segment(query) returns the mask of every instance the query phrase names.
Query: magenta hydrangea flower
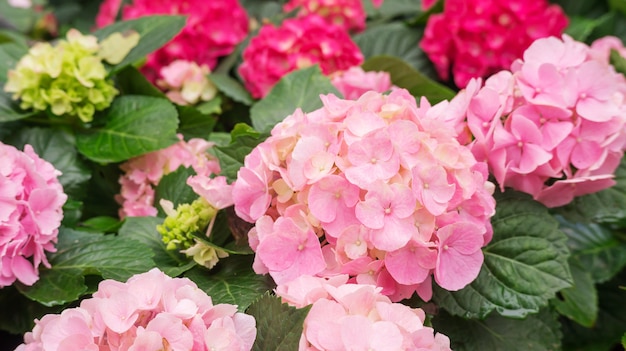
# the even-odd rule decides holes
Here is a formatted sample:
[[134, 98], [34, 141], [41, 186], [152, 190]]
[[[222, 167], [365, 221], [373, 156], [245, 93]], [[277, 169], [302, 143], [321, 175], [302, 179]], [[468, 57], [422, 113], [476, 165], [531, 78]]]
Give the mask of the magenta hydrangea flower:
[[343, 71], [337, 72], [331, 75], [331, 82], [346, 99], [355, 100], [357, 99], [366, 92], [371, 90], [382, 93], [394, 88], [391, 82], [390, 73], [383, 71], [370, 71], [366, 72], [359, 66], [355, 66]]
[[381, 288], [372, 285], [360, 284], [347, 284], [349, 277], [344, 274], [327, 279], [309, 276], [302, 276], [286, 284], [277, 286], [276, 293], [285, 302], [297, 308], [313, 305], [305, 319], [299, 346], [299, 351], [354, 350], [415, 350], [450, 351], [450, 341], [448, 337], [424, 325], [425, 315], [423, 310], [392, 302], [389, 298], [381, 293]]
[[[186, 24], [182, 31], [167, 44], [155, 52], [147, 56], [147, 62], [141, 69], [148, 79], [155, 82], [162, 67], [166, 66], [176, 60], [183, 60], [195, 62], [199, 65], [207, 65], [210, 69], [214, 69], [219, 58], [232, 53], [235, 47], [247, 36], [249, 28], [249, 22], [247, 14], [238, 0], [207, 1], [203, 0], [180, 0], [176, 1], [162, 0], [133, 0], [122, 8], [122, 19], [127, 20], [149, 15], [184, 15], [188, 16]], [[107, 25], [114, 21], [123, 3], [119, 0], [105, 0], [101, 5], [96, 22], [99, 27]]]
[[[509, 187], [528, 193], [548, 207], [562, 206], [570, 202], [574, 197], [599, 191], [615, 184], [614, 172], [622, 158], [626, 144], [626, 79], [609, 64], [608, 55], [611, 45], [617, 45], [614, 41], [603, 38], [592, 48], [565, 35], [560, 39], [553, 37], [536, 40], [513, 65], [511, 71], [502, 71], [486, 80], [484, 87], [471, 93], [467, 113], [468, 126], [475, 138], [472, 149], [477, 158], [488, 162], [490, 168], [501, 189]], [[624, 46], [620, 44], [614, 48], [622, 51]]]
[[420, 46], [434, 64], [440, 77], [445, 80], [450, 79], [450, 71], [456, 85], [461, 88], [465, 87], [471, 78], [486, 77], [502, 69], [508, 69], [514, 60], [521, 57], [524, 50], [536, 39], [551, 36], [560, 36], [569, 22], [563, 11], [558, 5], [550, 5], [547, 0], [529, 0], [509, 1], [487, 0], [445, 0], [443, 13], [430, 15]]
[[193, 282], [186, 278], [172, 278], [155, 268], [148, 272], [136, 275], [124, 282], [105, 280], [100, 283], [97, 291], [89, 298], [82, 301], [79, 307], [66, 309], [59, 314], [49, 314], [36, 321], [33, 330], [24, 334], [24, 343], [17, 347], [16, 351], [62, 350], [216, 350], [250, 351], [256, 337], [256, 322], [252, 316], [237, 312], [237, 306], [228, 304], [213, 304], [212, 299]]
[[272, 24], [264, 24], [258, 34], [251, 39], [250, 43], [243, 52], [243, 63], [238, 68], [247, 88], [255, 98], [264, 97], [274, 85], [285, 75], [295, 70], [319, 64], [323, 73], [328, 75], [361, 64], [364, 56], [345, 30], [338, 26], [330, 25], [320, 16], [313, 14], [283, 21], [280, 27], [276, 27]]
[[338, 26], [349, 32], [358, 32], [365, 29], [366, 14], [361, 0], [291, 0], [282, 7], [286, 13], [297, 9], [297, 15], [302, 16], [310, 14], [316, 14], [321, 16], [327, 20], [329, 24]]
[[115, 199], [122, 206], [119, 211], [120, 219], [129, 216], [156, 216], [158, 211], [154, 205], [155, 189], [162, 177], [176, 170], [181, 166], [187, 168], [192, 167], [197, 175], [207, 176], [220, 173], [220, 168], [218, 160], [207, 152], [214, 144], [198, 137], [185, 142], [180, 134], [179, 142], [164, 149], [148, 153], [129, 160], [119, 166], [124, 173], [119, 180], [121, 187], [120, 194], [116, 195]]
[[46, 257], [46, 252], [55, 252], [58, 232], [63, 215], [62, 207], [67, 198], [58, 179], [61, 173], [51, 164], [38, 156], [30, 145], [25, 145], [23, 152], [12, 146], [0, 143], [0, 288], [13, 284], [17, 280], [26, 285], [33, 285], [39, 278], [38, 267], [42, 264], [50, 269], [50, 265]]
[[249, 234], [250, 245], [256, 253], [254, 268], [257, 273], [269, 273], [278, 284], [284, 284], [303, 275], [326, 277], [346, 273], [352, 282], [371, 284], [382, 287], [382, 293], [397, 301], [416, 292], [427, 301], [432, 295], [431, 276], [444, 288], [457, 291], [477, 277], [483, 258], [481, 249], [492, 237], [490, 218], [494, 213], [493, 184], [487, 181], [487, 165], [476, 161], [469, 148], [457, 142], [456, 124], [464, 115], [459, 112], [463, 99], [431, 106], [424, 100], [419, 109], [413, 96], [403, 89], [397, 89], [386, 95], [371, 91], [354, 100], [343, 100], [332, 95], [322, 96], [323, 108], [306, 114], [298, 110], [274, 127], [269, 138], [255, 148], [246, 158], [233, 187], [234, 210], [243, 219], [256, 224]]

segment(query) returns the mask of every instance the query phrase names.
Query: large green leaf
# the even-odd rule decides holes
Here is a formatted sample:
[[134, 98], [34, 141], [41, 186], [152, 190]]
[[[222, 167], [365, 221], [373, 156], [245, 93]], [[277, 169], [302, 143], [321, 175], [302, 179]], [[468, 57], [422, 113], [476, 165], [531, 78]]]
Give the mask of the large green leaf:
[[151, 83], [138, 69], [133, 66], [127, 66], [119, 71], [115, 79], [117, 87], [121, 95], [143, 95], [162, 98], [166, 98], [166, 95]]
[[218, 89], [220, 91], [225, 95], [231, 98], [235, 101], [242, 103], [246, 105], [250, 105], [253, 103], [253, 99], [250, 94], [243, 86], [240, 82], [225, 74], [215, 73], [209, 74], [209, 79], [213, 82]]
[[556, 314], [546, 308], [537, 314], [529, 315], [524, 319], [518, 320], [495, 315], [490, 316], [483, 320], [467, 320], [460, 317], [451, 316], [443, 311], [432, 320], [435, 330], [448, 336], [451, 341], [451, 348], [456, 351], [478, 351], [495, 350], [518, 351], [536, 351], [559, 350], [561, 334], [560, 326], [556, 319]]
[[268, 293], [264, 295], [250, 306], [246, 312], [256, 318], [257, 327], [257, 337], [252, 351], [265, 351], [269, 350], [286, 351], [297, 350], [299, 341], [302, 333], [304, 320], [308, 313], [310, 307], [306, 307], [301, 309], [297, 309], [281, 302], [280, 298], [273, 296]]
[[113, 33], [119, 32], [123, 33], [127, 31], [132, 30], [140, 34], [140, 41], [119, 64], [112, 66], [111, 73], [115, 72], [143, 58], [148, 54], [158, 49], [169, 41], [185, 26], [186, 20], [184, 16], [160, 16], [147, 16], [135, 19], [115, 23], [99, 30], [93, 33], [99, 40], [103, 40]]
[[207, 139], [213, 130], [217, 120], [214, 114], [221, 112], [220, 105], [221, 99], [217, 97], [212, 100], [197, 107], [191, 106], [177, 106], [180, 123], [178, 130], [179, 133], [183, 134], [186, 141], [192, 138], [200, 138]]
[[58, 170], [62, 172], [59, 180], [63, 187], [65, 193], [74, 198], [84, 198], [85, 183], [91, 178], [91, 171], [83, 160], [79, 156], [76, 149], [76, 143], [74, 135], [63, 129], [51, 128], [26, 128], [18, 131], [9, 141], [20, 149], [26, 144], [30, 144], [38, 155], [52, 164]]
[[28, 49], [17, 43], [10, 43], [6, 43], [0, 44], [0, 82], [3, 86], [7, 82], [8, 78], [8, 71], [14, 68], [19, 60], [28, 52]]
[[280, 122], [286, 117], [294, 113], [297, 108], [301, 108], [304, 112], [310, 112], [322, 107], [322, 102], [319, 98], [319, 94], [327, 94], [331, 93], [341, 97], [341, 95], [331, 83], [329, 79], [321, 73], [319, 66], [316, 65], [311, 67], [295, 71], [283, 77], [272, 89], [265, 98], [253, 105], [250, 111], [250, 117], [254, 128], [261, 132], [269, 132], [275, 124]]
[[615, 172], [615, 179], [617, 184], [607, 189], [591, 194], [575, 198], [571, 203], [561, 208], [554, 210], [571, 220], [582, 222], [602, 222], [617, 223], [622, 226], [626, 226], [626, 158], [623, 158], [620, 165]]
[[40, 270], [40, 279], [32, 286], [17, 285], [18, 289], [26, 296], [46, 306], [58, 305], [74, 301], [86, 292], [85, 275], [99, 274], [106, 279], [125, 280], [134, 275], [148, 270], [155, 266], [151, 258], [152, 254], [150, 248], [135, 240], [129, 239], [121, 240], [113, 235], [105, 235], [94, 233], [87, 233], [65, 228], [60, 228], [58, 237], [57, 252], [49, 255], [50, 269], [44, 268]]
[[[34, 323], [34, 319], [39, 318], [48, 313], [58, 313], [61, 308], [57, 306], [53, 307], [47, 307], [40, 304], [36, 303], [22, 295], [14, 286], [0, 288], [0, 309], [3, 311], [0, 319], [0, 330], [6, 330], [13, 334], [22, 334], [33, 329]], [[5, 347], [4, 340], [0, 332], [0, 340], [4, 341], [1, 346]]]
[[237, 305], [240, 311], [244, 311], [256, 300], [266, 292], [272, 288], [268, 276], [257, 275], [252, 269], [252, 256], [235, 256], [222, 259], [213, 269], [209, 271], [203, 267], [197, 267], [185, 273], [185, 276], [192, 280], [211, 297], [214, 303], [225, 303]]
[[106, 123], [103, 127], [97, 127], [81, 132], [77, 137], [77, 145], [80, 152], [91, 160], [102, 163], [118, 162], [172, 145], [177, 142], [176, 131], [178, 124], [177, 111], [169, 100], [145, 96], [134, 96], [129, 95], [116, 98], [108, 111]]
[[410, 66], [405, 62], [398, 58], [390, 56], [377, 56], [367, 60], [362, 66], [365, 71], [384, 71], [389, 72], [393, 84], [399, 87], [407, 89], [413, 96], [417, 97], [426, 96], [431, 103], [436, 103], [443, 100], [451, 100], [456, 94], [454, 91], [447, 87], [438, 83], [423, 75]]
[[220, 162], [221, 170], [220, 174], [226, 176], [230, 182], [237, 179], [237, 172], [244, 163], [245, 156], [249, 154], [254, 148], [266, 138], [266, 135], [259, 133], [249, 126], [245, 124], [237, 124], [231, 133], [231, 141], [229, 145], [225, 146], [215, 146], [214, 151]]
[[442, 307], [452, 314], [470, 318], [483, 318], [494, 310], [501, 315], [509, 317], [520, 318], [530, 313], [537, 313], [559, 290], [571, 286], [572, 280], [567, 261], [569, 254], [566, 244], [567, 237], [559, 230], [557, 221], [551, 216], [546, 208], [525, 195], [508, 190], [497, 197], [496, 215], [492, 219], [494, 234], [492, 241], [483, 249], [485, 257], [484, 263], [477, 279], [462, 290], [451, 292], [436, 287], [434, 299]]
[[574, 39], [578, 41], [585, 42], [591, 35], [595, 29], [603, 25], [605, 25], [611, 20], [613, 15], [609, 13], [597, 18], [590, 18], [582, 16], [574, 16], [569, 18], [569, 24], [565, 32]]
[[153, 260], [157, 267], [166, 274], [173, 277], [178, 276], [195, 266], [195, 262], [191, 261], [183, 255], [175, 251], [167, 250], [160, 234], [157, 232], [156, 227], [163, 222], [163, 218], [153, 217], [127, 217], [118, 233], [120, 238], [135, 240], [140, 242], [151, 249], [154, 255]]
[[559, 313], [586, 327], [592, 327], [596, 320], [598, 313], [598, 297], [594, 282], [591, 275], [579, 261], [570, 257], [570, 268], [574, 282], [572, 287], [564, 289], [560, 292], [560, 298], [552, 300], [553, 305]]
[[406, 62], [415, 69], [425, 75], [434, 79], [437, 76], [432, 64], [425, 54], [419, 47], [419, 42], [423, 34], [418, 29], [409, 27], [401, 22], [397, 21], [381, 25], [372, 27], [359, 34], [354, 36], [354, 40], [361, 50], [366, 59], [376, 56], [385, 55], [396, 57]]
[[579, 260], [595, 282], [599, 283], [606, 282], [623, 269], [626, 265], [626, 243], [615, 236], [612, 231], [605, 227], [594, 223], [576, 223], [570, 222], [559, 216], [556, 216], [561, 225], [561, 230], [568, 236], [568, 245], [572, 252], [572, 256]]
[[14, 121], [27, 118], [35, 115], [35, 111], [27, 111], [21, 110], [17, 102], [13, 100], [8, 94], [1, 90], [0, 91], [0, 123]]

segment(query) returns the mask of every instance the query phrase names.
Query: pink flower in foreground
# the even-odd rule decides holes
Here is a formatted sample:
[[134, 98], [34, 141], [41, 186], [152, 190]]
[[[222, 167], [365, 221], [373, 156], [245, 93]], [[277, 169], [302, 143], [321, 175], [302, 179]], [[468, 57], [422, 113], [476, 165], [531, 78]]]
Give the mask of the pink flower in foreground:
[[[133, 0], [128, 4], [123, 6], [122, 13], [122, 19], [126, 20], [151, 15], [183, 15], [188, 16], [186, 25], [179, 34], [163, 47], [148, 56], [146, 64], [142, 67], [142, 71], [150, 81], [155, 82], [161, 69], [176, 60], [192, 61], [200, 65], [207, 65], [210, 69], [214, 69], [218, 59], [231, 53], [234, 49], [248, 34], [248, 16], [238, 0], [224, 0], [216, 1], [194, 0], [171, 1], [167, 0]], [[97, 24], [100, 27], [110, 24], [116, 18], [112, 15], [118, 13], [121, 0], [106, 0], [101, 6]]]
[[327, 24], [322, 17], [315, 15], [308, 15], [283, 21], [280, 27], [276, 27], [272, 24], [265, 24], [243, 52], [243, 62], [239, 68], [239, 72], [244, 80], [246, 87], [256, 99], [264, 97], [274, 85], [285, 75], [295, 70], [319, 64], [323, 73], [327, 75], [361, 64], [363, 60], [360, 50], [345, 31], [340, 27]]
[[343, 71], [337, 72], [331, 75], [331, 83], [341, 92], [345, 99], [353, 100], [357, 99], [366, 92], [372, 90], [381, 93], [385, 92], [393, 88], [390, 76], [388, 72], [381, 71], [379, 72], [374, 71], [366, 72], [359, 66], [355, 66]]
[[164, 149], [149, 153], [132, 159], [119, 166], [124, 173], [119, 180], [121, 187], [120, 194], [116, 195], [116, 200], [122, 207], [119, 211], [120, 219], [129, 216], [154, 216], [158, 213], [154, 205], [155, 188], [163, 176], [175, 171], [180, 167], [193, 168], [197, 175], [209, 176], [220, 172], [219, 162], [207, 152], [213, 144], [205, 140], [197, 138], [192, 139], [187, 142], [182, 139], [182, 135], [179, 135], [180, 141]]
[[470, 100], [467, 111], [468, 125], [475, 138], [472, 149], [477, 158], [488, 162], [490, 169], [501, 188], [510, 187], [530, 194], [537, 200], [550, 207], [562, 206], [572, 201], [574, 197], [599, 191], [614, 184], [613, 175], [626, 148], [626, 79], [609, 65], [609, 51], [611, 47], [625, 53], [624, 46], [604, 37], [590, 47], [564, 35], [562, 39], [552, 37], [536, 40], [513, 65], [511, 71], [502, 71], [486, 80], [484, 87], [469, 94]]
[[254, 268], [257, 273], [269, 273], [278, 284], [285, 284], [301, 275], [325, 277], [346, 273], [352, 282], [378, 285], [395, 302], [416, 292], [427, 301], [431, 296], [432, 276], [442, 288], [457, 290], [475, 279], [482, 261], [481, 248], [491, 239], [490, 217], [494, 214], [493, 184], [487, 181], [487, 165], [475, 160], [469, 148], [459, 143], [455, 132], [463, 99], [431, 106], [425, 101], [418, 109], [414, 98], [404, 89], [395, 89], [388, 96], [370, 90], [356, 100], [343, 100], [331, 95], [321, 97], [325, 107], [307, 114], [298, 110], [274, 127], [270, 136], [247, 156], [233, 186], [233, 198], [237, 215], [256, 224], [249, 234], [251, 248], [256, 252]]
[[502, 69], [507, 69], [514, 60], [521, 57], [523, 52], [534, 40], [552, 35], [560, 36], [569, 22], [559, 5], [550, 5], [547, 0], [524, 0], [512, 2], [493, 0], [445, 0], [443, 13], [430, 15], [420, 46], [434, 64], [440, 77], [448, 81], [450, 70], [456, 85], [461, 88], [465, 87], [471, 78], [486, 77]]
[[316, 14], [321, 16], [327, 20], [329, 24], [338, 26], [342, 28], [346, 31], [351, 31], [358, 32], [365, 29], [366, 14], [361, 0], [291, 0], [283, 6], [284, 12], [288, 12], [298, 9], [297, 15], [302, 16], [310, 14]]
[[30, 145], [25, 145], [23, 153], [12, 146], [0, 143], [0, 288], [11, 285], [17, 280], [26, 285], [33, 285], [39, 278], [38, 269], [40, 264], [50, 268], [45, 252], [55, 252], [58, 231], [63, 215], [62, 207], [67, 198], [58, 179], [61, 173], [49, 163], [38, 156]]
[[299, 347], [299, 351], [352, 350], [419, 350], [450, 351], [450, 338], [424, 325], [425, 315], [423, 310], [392, 302], [388, 297], [381, 294], [381, 289], [372, 285], [346, 284], [349, 277], [344, 275], [326, 279], [317, 277], [303, 276], [276, 288], [276, 293], [287, 303], [298, 308], [313, 305], [305, 319]]
[[251, 349], [256, 337], [256, 322], [252, 316], [237, 312], [237, 306], [228, 304], [214, 305], [210, 297], [188, 278], [172, 278], [155, 268], [147, 272], [133, 276], [125, 283], [109, 280], [102, 281], [93, 296], [82, 301], [79, 307], [66, 309], [59, 314], [49, 314], [36, 321], [34, 329], [24, 335], [24, 342], [15, 350], [22, 351], [55, 350], [206, 350], [215, 350], [217, 346], [226, 347], [219, 350], [247, 351]]

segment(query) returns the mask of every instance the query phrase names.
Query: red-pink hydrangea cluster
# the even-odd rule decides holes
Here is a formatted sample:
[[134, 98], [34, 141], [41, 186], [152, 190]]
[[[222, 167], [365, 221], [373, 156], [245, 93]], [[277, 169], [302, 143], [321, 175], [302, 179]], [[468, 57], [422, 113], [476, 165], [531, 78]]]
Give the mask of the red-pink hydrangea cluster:
[[286, 13], [294, 10], [298, 10], [297, 15], [302, 16], [310, 14], [316, 14], [321, 16], [327, 20], [329, 24], [341, 27], [344, 31], [353, 32], [358, 32], [365, 29], [365, 25], [366, 15], [362, 0], [291, 0], [282, 7]]
[[[133, 0], [128, 4], [123, 6], [121, 18], [125, 20], [151, 15], [188, 15], [186, 24], [180, 33], [175, 36], [170, 42], [155, 52], [147, 56], [147, 63], [142, 67], [142, 71], [153, 83], [157, 79], [160, 69], [177, 59], [195, 62], [200, 65], [207, 64], [211, 70], [215, 68], [218, 58], [232, 53], [235, 47], [247, 36], [249, 28], [249, 22], [247, 14], [238, 0], [222, 0], [218, 1], [192, 0], [173, 1], [167, 0]], [[105, 0], [101, 5], [99, 14], [96, 19], [96, 24], [101, 27], [114, 22], [122, 4], [121, 0]]]
[[50, 265], [46, 257], [46, 252], [55, 252], [59, 225], [63, 217], [62, 207], [67, 198], [58, 179], [61, 173], [51, 164], [38, 156], [30, 145], [25, 145], [23, 152], [12, 146], [0, 143], [0, 288], [13, 284], [17, 280], [26, 285], [33, 285], [39, 278], [38, 269], [41, 263], [49, 269]]
[[367, 92], [357, 100], [342, 100], [332, 95], [322, 96], [323, 108], [306, 114], [298, 110], [274, 127], [269, 138], [255, 148], [246, 158], [233, 187], [234, 210], [243, 220], [257, 223], [249, 234], [250, 245], [256, 252], [254, 268], [257, 273], [269, 273], [279, 285], [303, 275], [329, 276], [347, 273], [354, 282], [378, 285], [394, 301], [410, 296], [416, 291], [427, 301], [432, 295], [431, 274], [444, 289], [455, 290], [462, 288], [477, 276], [483, 260], [482, 248], [492, 237], [490, 218], [494, 213], [493, 184], [487, 181], [487, 164], [476, 161], [469, 148], [458, 143], [454, 130], [438, 119], [427, 117], [432, 107], [417, 108], [415, 99], [406, 90], [398, 89], [387, 95], [374, 92]]
[[449, 79], [450, 70], [456, 86], [464, 88], [471, 78], [488, 76], [503, 69], [508, 69], [514, 60], [521, 57], [524, 50], [536, 39], [553, 35], [560, 36], [568, 23], [567, 17], [559, 6], [549, 4], [547, 0], [527, 0], [511, 1], [489, 0], [445, 0], [443, 13], [431, 15], [428, 20], [420, 46], [434, 64], [440, 77], [445, 80]]
[[483, 88], [473, 93], [467, 113], [468, 126], [475, 138], [472, 148], [477, 158], [488, 161], [491, 171], [501, 188], [510, 187], [530, 194], [537, 200], [550, 207], [565, 205], [577, 196], [595, 192], [613, 185], [613, 173], [621, 161], [626, 143], [626, 80], [609, 65], [607, 48], [596, 50], [565, 35], [561, 39], [550, 37], [537, 40], [524, 52], [523, 59], [517, 60], [512, 66], [512, 71], [503, 71], [487, 79]]
[[277, 295], [285, 302], [298, 308], [312, 305], [304, 323], [303, 331], [299, 345], [299, 351], [386, 350], [416, 350], [451, 351], [449, 338], [424, 325], [425, 315], [423, 310], [392, 302], [388, 297], [380, 293], [381, 289], [372, 285], [358, 284], [346, 284], [348, 276], [343, 275], [327, 279], [308, 276], [302, 276], [284, 285], [279, 285], [276, 290]]
[[384, 71], [370, 71], [366, 72], [359, 66], [354, 66], [344, 71], [340, 71], [332, 74], [330, 78], [333, 85], [343, 95], [345, 99], [355, 100], [357, 99], [366, 92], [371, 90], [382, 93], [391, 89], [392, 87], [391, 79], [389, 73]]
[[213, 174], [217, 174], [221, 171], [219, 161], [207, 152], [214, 144], [200, 138], [194, 138], [185, 142], [180, 134], [179, 137], [180, 141], [164, 149], [148, 153], [129, 160], [119, 166], [124, 173], [119, 180], [121, 187], [120, 194], [116, 195], [116, 201], [122, 206], [119, 211], [120, 219], [129, 216], [156, 216], [158, 211], [154, 205], [155, 188], [163, 176], [177, 170], [181, 166], [187, 168], [192, 167], [197, 175], [209, 176]]
[[49, 314], [36, 321], [35, 328], [24, 335], [24, 342], [15, 351], [63, 350], [127, 350], [131, 351], [148, 350], [211, 350], [250, 351], [256, 337], [256, 322], [252, 316], [237, 312], [237, 306], [228, 304], [213, 304], [212, 299], [187, 278], [172, 278], [157, 269], [133, 276], [126, 282], [103, 280], [92, 297], [81, 301], [79, 307], [66, 309], [59, 314]]
[[313, 14], [286, 20], [278, 27], [271, 24], [264, 24], [257, 36], [253, 37], [243, 53], [243, 63], [238, 68], [247, 88], [255, 98], [263, 98], [283, 76], [295, 70], [319, 64], [323, 73], [328, 75], [361, 64], [363, 60], [363, 56], [358, 47], [342, 28], [330, 25], [320, 16]]

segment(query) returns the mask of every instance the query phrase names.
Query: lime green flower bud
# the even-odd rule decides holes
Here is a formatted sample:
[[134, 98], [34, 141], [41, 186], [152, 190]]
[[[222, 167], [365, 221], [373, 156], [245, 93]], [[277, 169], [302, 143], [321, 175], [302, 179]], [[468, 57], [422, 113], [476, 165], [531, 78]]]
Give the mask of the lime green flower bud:
[[99, 55], [99, 46], [96, 36], [84, 35], [73, 29], [68, 32], [65, 40], [60, 40], [55, 47], [47, 43], [39, 43], [34, 45], [26, 56], [22, 57], [15, 68], [8, 72], [8, 78], [4, 90], [13, 94], [13, 100], [21, 99], [20, 106], [24, 109], [32, 109], [40, 111], [49, 111], [56, 116], [68, 116], [77, 117], [84, 122], [91, 122], [95, 112], [107, 108], [118, 93], [111, 80], [106, 80], [107, 72]]
[[193, 234], [206, 231], [206, 230], [218, 211], [201, 197], [189, 204], [181, 204], [174, 210], [171, 202], [162, 200], [161, 204], [166, 211], [167, 217], [161, 225], [157, 226], [157, 231], [162, 235], [162, 239], [168, 250], [185, 250], [197, 244]]

